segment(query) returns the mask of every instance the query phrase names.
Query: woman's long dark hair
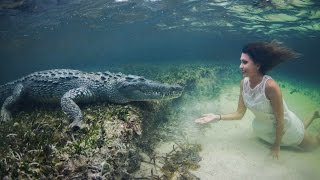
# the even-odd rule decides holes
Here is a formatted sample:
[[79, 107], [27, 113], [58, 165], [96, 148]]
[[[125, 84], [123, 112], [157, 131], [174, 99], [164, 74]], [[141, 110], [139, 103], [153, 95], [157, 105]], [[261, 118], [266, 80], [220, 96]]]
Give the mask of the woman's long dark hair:
[[260, 64], [260, 68], [259, 71], [263, 74], [265, 74], [273, 68], [283, 62], [297, 58], [301, 55], [300, 54], [282, 45], [282, 43], [278, 41], [274, 40], [270, 42], [257, 42], [249, 43], [244, 46], [242, 50], [242, 53], [244, 53], [250, 56], [254, 63], [259, 64]]

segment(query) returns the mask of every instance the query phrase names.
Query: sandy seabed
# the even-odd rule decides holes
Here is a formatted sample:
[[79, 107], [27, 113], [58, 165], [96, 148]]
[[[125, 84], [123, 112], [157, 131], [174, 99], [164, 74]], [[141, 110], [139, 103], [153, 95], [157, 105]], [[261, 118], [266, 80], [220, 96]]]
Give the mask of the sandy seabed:
[[[202, 144], [203, 149], [200, 153], [202, 160], [200, 163], [201, 168], [194, 172], [195, 175], [204, 180], [215, 179], [254, 179], [265, 180], [274, 179], [307, 180], [320, 179], [320, 149], [310, 152], [303, 152], [298, 150], [286, 148], [281, 149], [279, 160], [273, 159], [270, 155], [270, 145], [264, 143], [255, 137], [252, 131], [251, 123], [254, 116], [248, 109], [245, 116], [241, 121], [223, 121], [213, 124], [203, 135], [198, 138], [197, 142]], [[238, 85], [227, 89], [217, 100], [220, 104], [219, 108], [221, 113], [229, 113], [223, 110], [236, 109], [237, 105], [239, 90]], [[306, 111], [316, 105], [308, 102], [313, 102], [309, 97], [305, 96], [301, 93], [291, 94], [283, 90], [284, 99], [288, 98], [292, 100], [287, 101], [289, 108], [294, 105], [294, 99], [300, 99], [299, 101], [300, 111]], [[302, 112], [300, 114], [306, 114]]]
[[[241, 179], [248, 180], [252, 179], [267, 180], [284, 180], [316, 180], [320, 179], [320, 148], [311, 152], [303, 152], [297, 149], [291, 148], [281, 148], [280, 156], [278, 160], [274, 159], [270, 156], [270, 145], [263, 142], [254, 136], [251, 125], [254, 116], [248, 109], [245, 116], [241, 121], [223, 121], [205, 126], [211, 126], [195, 136], [194, 132], [190, 133], [191, 140], [202, 145], [200, 168], [192, 172], [196, 176], [203, 180], [221, 179], [226, 180], [233, 179], [237, 180]], [[206, 110], [207, 112], [222, 113], [228, 113], [236, 110], [237, 106], [239, 91], [239, 87], [233, 84], [225, 90], [217, 99], [206, 102], [197, 102], [192, 104], [192, 107], [183, 107], [187, 108]], [[295, 106], [294, 110], [297, 115], [304, 115], [310, 113], [310, 109], [316, 109], [318, 105], [309, 97], [302, 93], [296, 93], [290, 94], [290, 89], [288, 86], [283, 92], [284, 99], [289, 98], [287, 102], [288, 106], [292, 110], [291, 106]], [[168, 152], [172, 147], [172, 143], [167, 143], [160, 144], [156, 151], [160, 154], [163, 152]], [[294, 99], [299, 100], [298, 104]]]

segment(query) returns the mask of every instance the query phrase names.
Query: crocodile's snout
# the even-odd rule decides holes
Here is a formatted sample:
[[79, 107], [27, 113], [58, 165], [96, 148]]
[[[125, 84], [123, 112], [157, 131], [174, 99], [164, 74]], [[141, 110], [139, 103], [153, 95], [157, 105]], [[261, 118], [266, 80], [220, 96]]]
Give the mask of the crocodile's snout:
[[154, 100], [171, 99], [179, 97], [182, 93], [183, 91], [183, 87], [179, 85], [171, 85], [152, 81], [148, 80], [150, 81], [138, 82], [126, 82], [122, 84], [121, 90], [120, 90], [123, 95], [132, 101], [141, 101]]

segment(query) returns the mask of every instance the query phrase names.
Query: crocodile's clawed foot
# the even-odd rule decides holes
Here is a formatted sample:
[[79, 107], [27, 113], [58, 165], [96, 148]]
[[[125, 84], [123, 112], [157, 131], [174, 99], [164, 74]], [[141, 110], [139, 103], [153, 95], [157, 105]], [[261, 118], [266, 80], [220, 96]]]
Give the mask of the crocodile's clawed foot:
[[11, 114], [8, 110], [2, 109], [1, 112], [0, 122], [6, 122], [11, 120], [12, 119], [12, 115]]
[[81, 129], [81, 125], [82, 125], [81, 121], [73, 121], [69, 126], [69, 127], [73, 132], [77, 131]]
[[88, 126], [80, 121], [76, 121], [72, 122], [69, 126], [69, 128], [70, 128], [72, 132], [79, 132], [81, 131], [86, 132], [86, 131], [88, 128]]

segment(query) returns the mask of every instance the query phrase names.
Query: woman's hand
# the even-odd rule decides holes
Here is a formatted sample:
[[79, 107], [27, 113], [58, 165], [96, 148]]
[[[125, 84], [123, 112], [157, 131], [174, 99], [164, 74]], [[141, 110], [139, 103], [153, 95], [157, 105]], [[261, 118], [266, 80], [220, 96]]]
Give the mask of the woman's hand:
[[212, 113], [208, 113], [210, 114], [203, 114], [202, 117], [195, 120], [196, 123], [203, 124], [213, 121], [217, 121], [216, 122], [220, 120], [220, 115], [216, 115]]
[[280, 146], [278, 145], [272, 145], [271, 150], [271, 156], [274, 158], [279, 159]]

